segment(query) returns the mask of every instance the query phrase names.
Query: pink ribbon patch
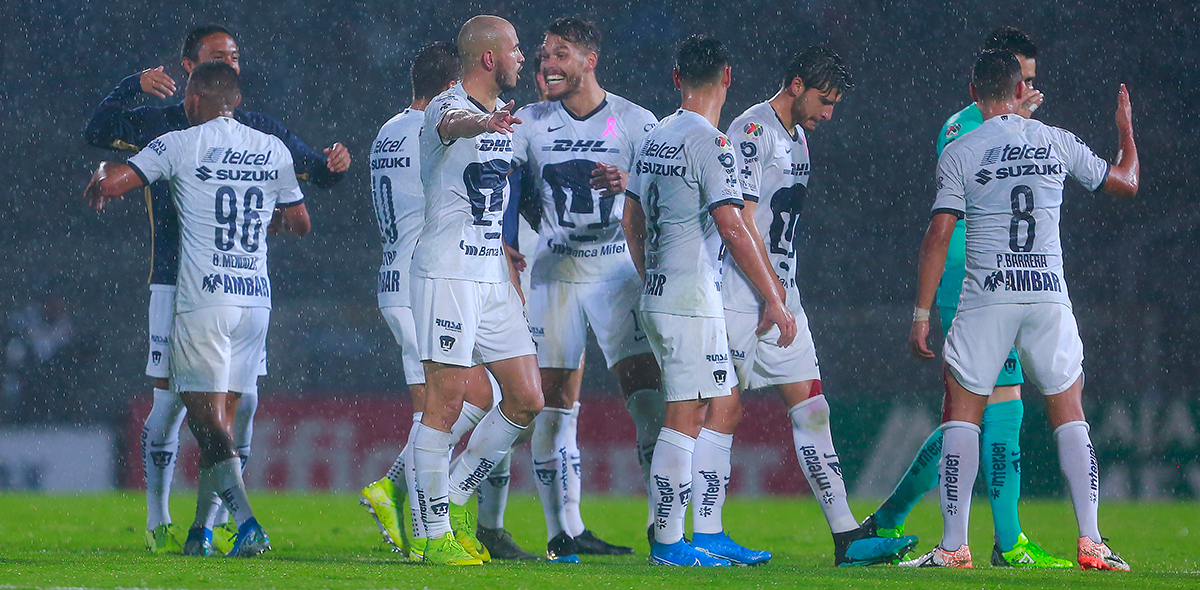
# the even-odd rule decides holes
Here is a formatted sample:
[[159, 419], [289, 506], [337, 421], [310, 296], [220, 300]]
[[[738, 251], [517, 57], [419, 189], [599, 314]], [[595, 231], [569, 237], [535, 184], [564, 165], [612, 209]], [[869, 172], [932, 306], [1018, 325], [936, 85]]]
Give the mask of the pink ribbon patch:
[[616, 121], [615, 117], [609, 117], [607, 120], [607, 126], [605, 131], [603, 132], [602, 137], [606, 137], [612, 135], [615, 139], [616, 135], [615, 125]]

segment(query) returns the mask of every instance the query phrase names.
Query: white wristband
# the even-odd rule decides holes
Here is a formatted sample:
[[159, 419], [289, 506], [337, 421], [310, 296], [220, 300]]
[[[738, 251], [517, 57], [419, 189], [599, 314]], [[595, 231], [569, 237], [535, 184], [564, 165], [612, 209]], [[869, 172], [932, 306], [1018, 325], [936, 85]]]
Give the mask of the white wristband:
[[930, 318], [930, 309], [923, 309], [915, 306], [913, 316], [913, 322], [928, 322]]

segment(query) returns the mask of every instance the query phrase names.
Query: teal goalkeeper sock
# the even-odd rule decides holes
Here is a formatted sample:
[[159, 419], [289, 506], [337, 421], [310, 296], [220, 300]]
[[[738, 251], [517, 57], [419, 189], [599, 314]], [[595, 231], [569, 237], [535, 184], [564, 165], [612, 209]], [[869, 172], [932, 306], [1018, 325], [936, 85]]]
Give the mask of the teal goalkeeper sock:
[[928, 492], [936, 487], [938, 480], [938, 463], [942, 455], [943, 437], [942, 431], [939, 427], [927, 438], [902, 479], [889, 497], [875, 513], [877, 526], [884, 528], [895, 528], [903, 524], [914, 505]]
[[1021, 484], [1020, 477], [1020, 455], [1019, 437], [1023, 415], [1023, 402], [1019, 399], [987, 405], [982, 418], [981, 471], [984, 477], [993, 514], [996, 542], [1002, 551], [1012, 550], [1021, 532], [1018, 511]]

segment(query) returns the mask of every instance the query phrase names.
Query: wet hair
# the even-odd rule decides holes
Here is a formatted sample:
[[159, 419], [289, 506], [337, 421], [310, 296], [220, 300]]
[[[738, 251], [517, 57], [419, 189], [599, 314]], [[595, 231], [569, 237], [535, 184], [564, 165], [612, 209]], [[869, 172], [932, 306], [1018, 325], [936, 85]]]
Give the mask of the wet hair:
[[411, 80], [414, 99], [429, 99], [441, 93], [451, 83], [461, 79], [462, 71], [462, 63], [458, 55], [458, 50], [454, 44], [446, 42], [435, 42], [427, 45], [420, 50], [415, 57], [411, 69]]
[[542, 47], [536, 47], [531, 53], [531, 58], [530, 56], [532, 71], [535, 75], [541, 71], [541, 66], [545, 56]]
[[224, 61], [212, 60], [201, 63], [194, 68], [189, 78], [186, 92], [201, 96], [204, 102], [211, 103], [219, 102], [225, 106], [233, 106], [240, 94], [239, 79], [237, 71]]
[[1032, 59], [1037, 57], [1037, 47], [1025, 33], [1014, 27], [1008, 26], [1002, 26], [994, 30], [984, 44], [982, 50], [991, 50], [996, 49], [1005, 50], [1019, 56]]
[[587, 51], [599, 53], [601, 42], [601, 34], [594, 22], [578, 17], [563, 17], [555, 20], [546, 28], [546, 33], [556, 35], [573, 44]]
[[806, 88], [813, 88], [821, 92], [832, 90], [842, 93], [854, 87], [851, 75], [839, 56], [825, 46], [811, 46], [796, 53], [788, 62], [783, 71], [782, 85], [786, 87], [796, 78], [800, 78], [804, 83]]
[[195, 28], [188, 32], [184, 40], [181, 51], [181, 57], [195, 62], [199, 62], [199, 51], [203, 40], [212, 35], [218, 33], [229, 35], [232, 39], [233, 35], [227, 28], [214, 24], [207, 24]]
[[1002, 101], [1010, 98], [1017, 84], [1021, 82], [1022, 78], [1021, 66], [1015, 55], [1011, 51], [999, 49], [990, 49], [982, 52], [975, 63], [972, 74], [972, 83], [979, 101]]
[[676, 66], [681, 82], [690, 85], [702, 85], [711, 83], [719, 79], [725, 68], [730, 65], [730, 58], [728, 50], [721, 41], [706, 35], [696, 34], [685, 39], [679, 48], [677, 57]]

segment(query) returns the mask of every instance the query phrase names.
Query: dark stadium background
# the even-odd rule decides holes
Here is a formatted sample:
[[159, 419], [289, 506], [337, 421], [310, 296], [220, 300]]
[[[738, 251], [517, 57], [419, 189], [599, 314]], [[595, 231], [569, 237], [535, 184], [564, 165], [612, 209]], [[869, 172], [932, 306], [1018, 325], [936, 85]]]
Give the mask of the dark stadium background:
[[[1200, 380], [1196, 249], [1200, 208], [1193, 193], [1198, 182], [1196, 116], [1200, 101], [1198, 8], [1193, 3], [991, 2], [734, 1], [694, 2], [320, 2], [214, 1], [195, 14], [158, 1], [88, 2], [16, 0], [0, 6], [0, 145], [5, 156], [0, 239], [0, 313], [12, 314], [53, 291], [72, 312], [78, 347], [54, 378], [52, 407], [38, 414], [9, 408], [2, 418], [10, 423], [102, 424], [125, 433], [131, 399], [149, 400], [144, 364], [149, 238], [144, 206], [134, 197], [99, 216], [84, 207], [80, 193], [97, 161], [114, 155], [85, 145], [81, 132], [95, 106], [123, 76], [163, 64], [183, 87], [178, 54], [182, 34], [194, 25], [216, 21], [234, 30], [241, 49], [245, 107], [276, 116], [315, 148], [340, 140], [349, 147], [355, 162], [345, 181], [330, 191], [305, 187], [315, 231], [301, 242], [275, 239], [271, 261], [275, 306], [270, 343], [271, 375], [263, 382], [263, 406], [290, 396], [396, 395], [403, 390], [398, 351], [376, 309], [377, 232], [369, 199], [367, 149], [380, 124], [409, 103], [408, 62], [419, 45], [452, 38], [465, 18], [486, 11], [513, 21], [529, 56], [551, 17], [579, 14], [596, 20], [605, 36], [598, 75], [604, 87], [665, 116], [679, 103], [669, 77], [676, 45], [689, 33], [711, 33], [731, 45], [734, 76], [721, 124], [776, 91], [780, 60], [808, 44], [828, 44], [848, 62], [857, 84], [835, 111], [835, 118], [810, 135], [814, 172], [804, 216], [803, 293], [836, 419], [834, 432], [853, 483], [886, 416], [898, 404], [910, 404], [932, 416], [942, 399], [938, 365], [913, 361], [906, 349], [917, 254], [931, 203], [935, 137], [944, 119], [968, 103], [969, 68], [986, 32], [998, 25], [1018, 25], [1039, 44], [1037, 85], [1048, 97], [1036, 118], [1074, 131], [1106, 159], [1116, 155], [1115, 98], [1119, 83], [1130, 85], [1142, 170], [1141, 193], [1130, 203], [1068, 186], [1062, 224], [1068, 278], [1086, 349], [1087, 397], [1094, 439], [1106, 462], [1127, 465], [1137, 494], [1138, 480], [1157, 476], [1163, 493], [1200, 494], [1196, 385]], [[1026, 490], [1055, 493], [1060, 481], [1039, 399], [1027, 386]], [[585, 400], [618, 395], [593, 346]], [[528, 69], [514, 97], [519, 105], [533, 100]], [[1152, 463], [1158, 476], [1138, 470]]]

